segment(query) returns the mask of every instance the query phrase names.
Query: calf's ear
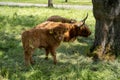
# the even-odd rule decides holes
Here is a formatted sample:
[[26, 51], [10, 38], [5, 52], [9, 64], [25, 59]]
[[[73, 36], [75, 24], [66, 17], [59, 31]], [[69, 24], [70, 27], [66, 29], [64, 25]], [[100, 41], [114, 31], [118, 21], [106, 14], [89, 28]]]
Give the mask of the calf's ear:
[[84, 23], [82, 22], [83, 23], [79, 22], [81, 23], [74, 25], [79, 28], [83, 27]]

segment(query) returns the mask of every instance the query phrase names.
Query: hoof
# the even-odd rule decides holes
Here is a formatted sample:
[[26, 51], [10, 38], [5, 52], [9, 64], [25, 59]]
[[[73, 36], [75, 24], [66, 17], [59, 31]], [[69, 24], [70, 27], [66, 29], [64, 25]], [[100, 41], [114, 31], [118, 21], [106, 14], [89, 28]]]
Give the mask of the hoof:
[[45, 60], [48, 60], [48, 57], [45, 57]]
[[58, 64], [56, 63], [58, 62], [54, 62], [54, 65]]
[[33, 65], [35, 64], [35, 61], [33, 61], [29, 62]]

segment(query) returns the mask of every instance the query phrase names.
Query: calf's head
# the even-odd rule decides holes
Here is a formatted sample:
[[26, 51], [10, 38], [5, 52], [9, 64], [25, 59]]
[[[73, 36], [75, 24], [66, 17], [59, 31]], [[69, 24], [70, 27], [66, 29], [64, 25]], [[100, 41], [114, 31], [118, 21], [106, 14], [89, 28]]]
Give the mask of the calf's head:
[[76, 34], [76, 35], [84, 37], [88, 37], [91, 33], [91, 32], [89, 28], [85, 23], [86, 20], [88, 16], [88, 13], [87, 15], [82, 21], [74, 23]]
[[49, 33], [52, 35], [54, 35], [52, 36], [56, 39], [54, 40], [61, 41], [62, 41], [64, 37], [64, 33], [68, 31], [69, 30], [65, 27], [60, 25], [56, 27], [52, 29], [50, 29]]

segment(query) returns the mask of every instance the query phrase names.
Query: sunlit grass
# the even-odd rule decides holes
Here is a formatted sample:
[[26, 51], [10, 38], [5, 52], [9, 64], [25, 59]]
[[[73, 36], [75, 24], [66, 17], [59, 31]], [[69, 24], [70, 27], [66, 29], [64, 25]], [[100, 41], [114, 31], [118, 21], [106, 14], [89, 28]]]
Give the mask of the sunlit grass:
[[[66, 9], [46, 8], [30, 8], [22, 7], [24, 8], [16, 7], [2, 7], [1, 5], [0, 10], [0, 80], [119, 80], [120, 78], [120, 60], [118, 59], [112, 62], [103, 62], [105, 61], [94, 62], [91, 58], [86, 56], [86, 55], [89, 51], [89, 49], [93, 42], [94, 38], [94, 29], [95, 21], [91, 10], [82, 10]], [[35, 61], [35, 65], [29, 66], [30, 67], [25, 67], [24, 62], [23, 50], [21, 42], [21, 34], [25, 29], [29, 29], [46, 20], [49, 16], [54, 15], [59, 15], [68, 18], [73, 18], [79, 21], [83, 19], [86, 15], [88, 12], [89, 16], [86, 22], [86, 23], [90, 28], [92, 32], [92, 34], [90, 37], [86, 38], [79, 37], [76, 41], [67, 43], [62, 42], [60, 46], [57, 50], [57, 58], [58, 62], [57, 65], [53, 65], [53, 60], [50, 54], [49, 56], [49, 60], [44, 60], [45, 54], [45, 50], [41, 49], [42, 50], [36, 49], [33, 55], [33, 57]]]
[[[91, 5], [92, 3], [92, 1], [90, 0], [68, 0], [67, 4], [65, 1], [66, 0], [53, 0], [53, 4], [63, 4], [76, 5]], [[35, 3], [40, 4], [38, 3], [43, 4], [47, 4], [48, 2], [48, 0], [0, 0], [0, 1], [7, 2], [17, 2], [30, 3]]]

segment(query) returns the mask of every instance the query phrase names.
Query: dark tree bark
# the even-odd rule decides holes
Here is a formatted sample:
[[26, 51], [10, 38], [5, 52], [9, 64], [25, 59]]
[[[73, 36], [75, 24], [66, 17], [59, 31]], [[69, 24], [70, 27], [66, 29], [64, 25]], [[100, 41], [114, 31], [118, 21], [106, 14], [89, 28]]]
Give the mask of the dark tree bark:
[[68, 0], [65, 0], [65, 2], [68, 2]]
[[92, 45], [90, 52], [91, 50], [90, 56], [91, 54], [94, 58], [95, 59], [109, 59], [107, 60], [113, 59], [119, 55], [120, 55], [120, 0], [92, 0], [93, 6], [93, 13], [96, 21], [95, 28], [95, 38], [93, 46]]
[[48, 0], [48, 7], [53, 7], [53, 1], [52, 0]]

